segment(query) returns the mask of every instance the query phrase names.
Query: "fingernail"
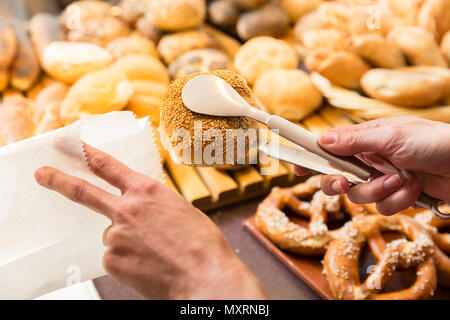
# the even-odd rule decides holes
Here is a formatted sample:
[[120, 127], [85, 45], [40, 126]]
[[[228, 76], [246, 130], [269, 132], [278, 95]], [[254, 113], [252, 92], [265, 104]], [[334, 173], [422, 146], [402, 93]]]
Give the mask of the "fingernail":
[[383, 184], [385, 189], [393, 189], [397, 188], [401, 186], [403, 182], [399, 175], [397, 174], [395, 174], [384, 181]]
[[326, 132], [322, 134], [319, 139], [321, 144], [327, 145], [331, 145], [335, 143], [336, 143], [337, 139], [337, 134], [335, 133], [330, 132]]
[[331, 187], [334, 192], [338, 194], [342, 194], [345, 193], [345, 192], [340, 182], [340, 181], [337, 180], [332, 183]]

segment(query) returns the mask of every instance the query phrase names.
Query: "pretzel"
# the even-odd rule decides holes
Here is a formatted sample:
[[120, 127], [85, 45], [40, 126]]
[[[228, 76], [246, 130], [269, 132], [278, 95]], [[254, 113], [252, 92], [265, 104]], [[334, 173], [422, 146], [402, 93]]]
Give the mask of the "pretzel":
[[[268, 239], [281, 248], [295, 253], [307, 255], [321, 255], [325, 253], [328, 244], [334, 237], [337, 231], [329, 231], [327, 225], [327, 219], [334, 218], [344, 218], [343, 209], [352, 217], [369, 214], [365, 206], [353, 204], [345, 195], [335, 196], [326, 196], [320, 189], [320, 180], [321, 176], [317, 175], [309, 179], [305, 182], [290, 188], [274, 188], [267, 198], [258, 206], [256, 217], [256, 225]], [[309, 219], [309, 227], [306, 228], [292, 222], [289, 219], [283, 211], [286, 207], [298, 215]], [[305, 201], [312, 197], [311, 202]]]
[[[429, 233], [433, 240], [436, 246], [435, 249], [435, 258], [439, 283], [450, 288], [450, 257], [447, 255], [450, 255], [450, 233], [441, 233], [440, 230], [450, 227], [450, 220], [443, 220], [436, 218], [430, 210], [422, 210], [414, 215], [414, 219], [422, 224]], [[446, 211], [450, 208], [447, 204]]]
[[[378, 215], [371, 215], [364, 217], [357, 217], [340, 229], [340, 236], [331, 242], [324, 258], [324, 271], [327, 277], [333, 296], [338, 299], [366, 299], [407, 300], [426, 299], [432, 297], [437, 286], [436, 266], [434, 260], [434, 250], [435, 246], [427, 231], [414, 219], [405, 215], [399, 214], [389, 217]], [[417, 268], [416, 282], [409, 288], [395, 292], [381, 293], [383, 289], [390, 281], [395, 271], [400, 268], [405, 269]], [[378, 262], [373, 271], [362, 284], [359, 277], [359, 257], [366, 241]], [[386, 243], [381, 233], [383, 231], [398, 231], [411, 240], [401, 239]]]

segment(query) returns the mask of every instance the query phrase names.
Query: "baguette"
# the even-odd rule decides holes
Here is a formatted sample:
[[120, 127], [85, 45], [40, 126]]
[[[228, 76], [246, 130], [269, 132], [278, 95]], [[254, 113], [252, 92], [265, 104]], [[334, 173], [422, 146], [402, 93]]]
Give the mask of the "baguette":
[[63, 34], [60, 28], [59, 20], [57, 17], [47, 13], [39, 13], [32, 18], [30, 22], [30, 37], [40, 63], [42, 64], [43, 60], [43, 54], [44, 50], [51, 42], [56, 41], [62, 41], [64, 38]]
[[9, 79], [9, 72], [8, 70], [12, 63], [17, 53], [17, 41], [16, 36], [14, 30], [10, 24], [5, 22], [0, 22], [0, 92], [4, 90], [7, 87]]
[[23, 24], [17, 21], [13, 23], [18, 42], [18, 50], [16, 58], [12, 64], [10, 84], [14, 88], [21, 91], [25, 91], [29, 89], [37, 79], [40, 72], [40, 68], [36, 53], [30, 40], [28, 37], [26, 30]]

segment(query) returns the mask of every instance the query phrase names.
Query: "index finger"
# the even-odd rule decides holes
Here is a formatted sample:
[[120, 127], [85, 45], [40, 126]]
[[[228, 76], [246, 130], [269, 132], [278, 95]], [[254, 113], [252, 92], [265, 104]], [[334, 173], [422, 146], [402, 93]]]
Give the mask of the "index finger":
[[128, 167], [124, 164], [111, 156], [83, 142], [84, 150], [85, 150], [89, 166], [95, 174], [106, 181], [110, 184], [120, 189], [123, 194], [129, 187], [132, 181], [137, 179], [139, 174], [135, 171]]

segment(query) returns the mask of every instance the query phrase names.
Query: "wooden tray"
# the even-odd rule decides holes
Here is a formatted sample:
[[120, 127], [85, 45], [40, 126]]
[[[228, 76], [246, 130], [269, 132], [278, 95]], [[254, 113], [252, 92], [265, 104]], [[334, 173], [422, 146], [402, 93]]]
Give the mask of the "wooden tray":
[[[260, 242], [288, 268], [304, 282], [322, 298], [328, 300], [333, 299], [326, 277], [322, 272], [321, 257], [307, 257], [287, 252], [282, 250], [277, 247], [262, 234], [256, 226], [254, 216], [243, 221], [243, 226]], [[409, 286], [415, 280], [415, 272], [410, 270], [408, 271], [397, 271], [386, 288], [387, 291], [394, 291]], [[365, 270], [369, 270], [370, 266], [376, 264], [375, 258], [371, 255], [369, 250], [364, 250], [361, 255], [360, 274]], [[450, 289], [439, 285], [435, 293], [434, 299], [439, 300], [450, 300]], [[299, 222], [299, 220], [293, 219], [294, 222]]]

